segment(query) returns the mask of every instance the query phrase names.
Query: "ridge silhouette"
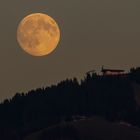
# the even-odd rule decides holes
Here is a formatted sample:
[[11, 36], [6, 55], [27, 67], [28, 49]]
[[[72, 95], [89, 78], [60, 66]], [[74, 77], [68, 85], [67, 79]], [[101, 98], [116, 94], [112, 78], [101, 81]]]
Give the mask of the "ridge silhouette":
[[26, 94], [22, 93], [18, 93], [11, 99], [7, 99], [3, 101], [0, 105], [0, 134], [1, 140], [21, 140], [29, 134], [65, 121], [74, 121], [74, 119], [80, 119], [84, 117], [100, 116], [110, 121], [125, 122], [140, 127], [140, 107], [137, 103], [135, 99], [135, 94], [133, 86], [133, 82], [134, 83], [140, 84], [140, 68], [132, 68], [129, 73], [121, 75], [97, 75], [95, 72], [91, 74], [87, 73], [84, 79], [79, 83], [77, 79], [75, 78], [62, 81], [56, 85], [52, 85], [51, 87], [41, 88], [34, 90], [30, 91]]

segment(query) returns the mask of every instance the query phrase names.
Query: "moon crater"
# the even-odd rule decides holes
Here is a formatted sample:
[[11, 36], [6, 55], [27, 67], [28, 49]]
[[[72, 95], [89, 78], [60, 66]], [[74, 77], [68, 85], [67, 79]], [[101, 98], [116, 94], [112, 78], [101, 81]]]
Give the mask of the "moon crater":
[[58, 26], [54, 19], [49, 16], [45, 14], [37, 13], [33, 14], [32, 14], [24, 18], [20, 23], [17, 30], [17, 39], [22, 49], [28, 53], [35, 56], [43, 56], [48, 54], [52, 52], [57, 46], [60, 39], [60, 31]]

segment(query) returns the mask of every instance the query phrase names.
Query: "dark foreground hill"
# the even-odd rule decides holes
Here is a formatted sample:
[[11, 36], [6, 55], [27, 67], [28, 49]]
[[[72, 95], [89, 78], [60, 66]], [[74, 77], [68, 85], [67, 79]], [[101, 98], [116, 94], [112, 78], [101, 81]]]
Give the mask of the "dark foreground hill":
[[[0, 140], [23, 140], [23, 138], [32, 133], [38, 131], [42, 129], [47, 128], [60, 123], [64, 121], [68, 122], [70, 121], [74, 121], [73, 117], [79, 116], [83, 116], [89, 118], [95, 116], [100, 116], [110, 121], [114, 122], [118, 122], [122, 121], [140, 127], [140, 113], [139, 98], [136, 97], [135, 91], [133, 86], [135, 82], [139, 87], [140, 83], [140, 68], [135, 68], [137, 69], [132, 69], [130, 73], [121, 75], [98, 75], [95, 73], [87, 74], [83, 80], [79, 83], [76, 78], [72, 79], [68, 79], [50, 87], [33, 90], [25, 94], [23, 93], [18, 93], [10, 100], [6, 100], [0, 104]], [[137, 87], [137, 97], [140, 92]]]
[[96, 118], [92, 118], [90, 119], [80, 120], [75, 122], [63, 123], [43, 130], [39, 132], [32, 134], [24, 139], [25, 140], [66, 140], [140, 140], [140, 129], [133, 127], [125, 125], [113, 123], [108, 122], [102, 119]]

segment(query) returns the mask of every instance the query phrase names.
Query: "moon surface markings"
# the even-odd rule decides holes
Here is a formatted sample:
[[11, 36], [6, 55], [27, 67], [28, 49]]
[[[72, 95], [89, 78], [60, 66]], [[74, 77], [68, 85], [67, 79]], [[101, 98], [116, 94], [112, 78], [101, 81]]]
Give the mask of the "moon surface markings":
[[41, 56], [46, 55], [50, 53], [56, 48], [58, 43], [60, 39], [60, 32], [59, 28], [57, 24], [52, 18], [45, 14], [36, 13], [28, 16], [23, 19], [19, 25], [17, 32], [17, 39], [21, 47], [27, 52], [32, 55], [37, 56]]

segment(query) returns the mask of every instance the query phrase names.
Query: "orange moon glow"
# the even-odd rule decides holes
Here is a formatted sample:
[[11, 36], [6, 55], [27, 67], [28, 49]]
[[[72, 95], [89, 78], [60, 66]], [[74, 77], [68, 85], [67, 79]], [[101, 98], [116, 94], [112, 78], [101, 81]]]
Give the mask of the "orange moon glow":
[[57, 46], [60, 39], [60, 31], [58, 25], [53, 18], [45, 14], [39, 13], [35, 13], [30, 15], [29, 15], [22, 20], [19, 25], [17, 31], [17, 40], [19, 44], [23, 50], [31, 55], [36, 56], [43, 56], [51, 53]]

